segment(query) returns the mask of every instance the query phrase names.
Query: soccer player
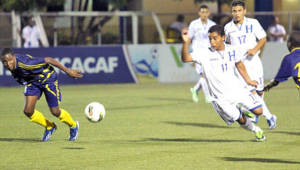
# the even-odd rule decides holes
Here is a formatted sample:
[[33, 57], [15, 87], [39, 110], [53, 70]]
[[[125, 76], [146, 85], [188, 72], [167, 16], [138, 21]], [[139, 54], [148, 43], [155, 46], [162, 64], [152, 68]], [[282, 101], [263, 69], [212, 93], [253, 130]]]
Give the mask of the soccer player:
[[295, 83], [299, 91], [300, 89], [300, 33], [298, 32], [293, 32], [290, 36], [287, 43], [288, 48], [291, 53], [284, 57], [284, 58], [281, 63], [281, 65], [277, 74], [273, 80], [264, 87], [264, 90], [267, 91], [271, 89], [272, 87], [276, 86], [280, 83], [286, 81], [289, 77], [293, 77]]
[[[249, 90], [255, 95], [259, 94], [262, 105], [263, 111], [263, 115], [267, 120], [269, 127], [271, 130], [276, 127], [276, 121], [277, 117], [271, 114], [265, 103], [263, 99], [263, 91], [264, 85], [263, 72], [263, 68], [262, 63], [259, 56], [260, 50], [266, 42], [266, 34], [259, 22], [255, 19], [245, 17], [246, 12], [245, 5], [243, 1], [238, 0], [232, 2], [232, 10], [233, 20], [225, 25], [225, 32], [227, 40], [231, 45], [234, 45], [243, 50], [245, 55], [242, 59], [245, 65], [247, 71], [249, 75], [252, 80], [256, 80], [258, 82], [258, 86], [256, 88], [252, 86], [248, 86]], [[258, 122], [258, 117], [255, 117], [255, 121]], [[255, 116], [250, 114], [248, 115], [253, 117]], [[240, 77], [241, 81], [244, 80]]]
[[210, 93], [213, 98], [212, 103], [215, 110], [228, 125], [229, 125], [237, 121], [242, 127], [255, 133], [257, 141], [263, 141], [266, 139], [263, 132], [260, 127], [251, 122], [249, 117], [245, 116], [239, 109], [239, 105], [245, 107], [253, 113], [260, 116], [262, 112], [261, 104], [253, 94], [246, 88], [235, 74], [236, 69], [250, 86], [257, 86], [257, 82], [250, 79], [243, 63], [241, 60], [241, 54], [236, 47], [224, 44], [225, 36], [223, 26], [215, 25], [208, 30], [211, 47], [203, 49], [195, 48], [192, 53], [188, 51], [190, 40], [187, 34], [187, 29], [183, 30], [182, 35], [183, 40], [182, 53], [182, 60], [185, 62], [196, 62], [202, 65], [204, 76], [207, 82]]
[[[208, 31], [211, 26], [215, 25], [215, 22], [214, 22], [209, 19], [208, 18], [210, 14], [210, 12], [207, 5], [201, 5], [198, 12], [199, 18], [191, 22], [188, 29], [188, 35], [191, 40], [192, 38], [192, 50], [196, 48], [207, 48], [210, 46], [208, 38]], [[202, 88], [203, 90], [206, 102], [209, 103], [210, 101], [210, 96], [206, 82], [204, 78], [203, 77], [203, 73], [201, 65], [195, 63], [195, 67], [196, 71], [199, 75], [200, 78], [194, 87], [190, 89], [190, 90], [192, 94], [192, 98], [194, 102], [198, 102], [198, 91]]]
[[35, 58], [27, 54], [26, 55], [20, 54], [14, 54], [10, 48], [4, 48], [2, 50], [0, 58], [5, 68], [7, 68], [18, 83], [25, 86], [25, 101], [24, 114], [33, 122], [45, 127], [45, 131], [41, 141], [48, 141], [56, 129], [57, 128], [54, 122], [49, 121], [43, 114], [35, 109], [36, 102], [41, 96], [43, 92], [51, 112], [54, 116], [58, 117], [60, 121], [66, 123], [70, 128], [70, 135], [69, 140], [72, 141], [76, 140], [78, 136], [79, 123], [73, 120], [70, 114], [65, 110], [60, 108], [59, 104], [61, 100], [61, 95], [58, 83], [57, 76], [56, 72], [52, 66], [54, 66], [65, 72], [68, 76], [75, 78], [81, 78], [82, 74], [77, 70], [68, 69], [64, 66], [51, 57], [41, 58]]

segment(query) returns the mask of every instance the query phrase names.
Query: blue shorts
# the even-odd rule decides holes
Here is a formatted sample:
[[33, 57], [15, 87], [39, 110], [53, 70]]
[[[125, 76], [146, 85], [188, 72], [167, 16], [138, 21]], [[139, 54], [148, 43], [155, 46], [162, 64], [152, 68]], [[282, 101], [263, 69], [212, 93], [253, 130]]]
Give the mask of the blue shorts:
[[57, 107], [61, 101], [61, 95], [60, 90], [58, 85], [58, 81], [56, 80], [57, 81], [47, 83], [45, 84], [40, 84], [36, 83], [30, 84], [26, 86], [25, 87], [24, 95], [27, 96], [37, 96], [40, 98], [42, 94], [43, 93], [44, 93], [49, 107]]

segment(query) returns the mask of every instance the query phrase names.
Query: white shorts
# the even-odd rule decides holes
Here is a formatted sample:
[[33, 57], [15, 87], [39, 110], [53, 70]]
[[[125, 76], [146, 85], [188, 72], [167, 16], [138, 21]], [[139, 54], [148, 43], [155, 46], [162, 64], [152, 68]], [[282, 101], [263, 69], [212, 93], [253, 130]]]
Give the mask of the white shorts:
[[240, 77], [243, 81], [249, 90], [250, 91], [254, 90], [259, 91], [263, 91], [264, 85], [263, 72], [263, 68], [261, 60], [258, 55], [254, 55], [256, 56], [248, 56], [243, 62], [246, 68], [248, 74], [251, 80], [254, 80], [258, 82], [258, 84], [257, 88], [256, 88], [252, 86], [248, 86], [244, 80], [240, 75]]
[[238, 100], [231, 102], [227, 100], [222, 100], [218, 99], [218, 100], [212, 102], [213, 106], [215, 110], [219, 115], [225, 122], [225, 123], [229, 125], [240, 119], [240, 118], [242, 114], [239, 108], [238, 109], [238, 105], [245, 108], [250, 111], [251, 111], [262, 106], [258, 99], [251, 93], [250, 92], [248, 93], [243, 93], [244, 95], [240, 94], [242, 95], [236, 99]]

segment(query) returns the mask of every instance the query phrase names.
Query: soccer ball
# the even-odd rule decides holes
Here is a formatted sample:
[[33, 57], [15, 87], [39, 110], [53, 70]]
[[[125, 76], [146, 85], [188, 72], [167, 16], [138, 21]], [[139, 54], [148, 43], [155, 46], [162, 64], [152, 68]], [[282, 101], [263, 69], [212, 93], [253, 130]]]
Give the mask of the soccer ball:
[[104, 119], [105, 115], [105, 110], [104, 106], [100, 103], [96, 102], [91, 102], [93, 103], [89, 103], [85, 108], [85, 114], [86, 118], [92, 122], [99, 122]]

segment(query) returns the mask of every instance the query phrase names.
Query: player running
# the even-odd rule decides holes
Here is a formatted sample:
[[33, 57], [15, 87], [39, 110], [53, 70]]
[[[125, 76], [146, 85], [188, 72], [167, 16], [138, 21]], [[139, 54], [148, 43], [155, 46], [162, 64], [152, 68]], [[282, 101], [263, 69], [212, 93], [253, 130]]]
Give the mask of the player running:
[[[191, 40], [192, 38], [192, 49], [199, 48], [207, 48], [210, 46], [208, 36], [208, 31], [211, 26], [215, 25], [215, 22], [214, 22], [209, 19], [208, 18], [210, 14], [210, 12], [207, 5], [201, 5], [198, 12], [199, 18], [191, 22], [188, 29], [188, 35]], [[203, 73], [201, 65], [195, 63], [195, 68], [197, 73], [198, 73], [200, 78], [194, 87], [190, 89], [190, 90], [192, 94], [192, 98], [194, 102], [198, 102], [198, 91], [202, 88], [203, 90], [206, 102], [209, 103], [210, 101], [210, 95], [208, 89], [207, 84], [204, 78], [203, 77]]]
[[26, 53], [26, 55], [20, 54], [14, 54], [10, 48], [4, 48], [2, 50], [0, 58], [5, 68], [7, 68], [18, 83], [25, 86], [25, 93], [24, 91], [25, 101], [24, 114], [33, 122], [45, 127], [45, 131], [41, 141], [48, 141], [56, 129], [57, 128], [54, 122], [50, 122], [49, 120], [45, 118], [43, 114], [35, 109], [36, 102], [41, 96], [43, 92], [51, 112], [53, 115], [59, 118], [59, 120], [67, 124], [70, 128], [70, 135], [69, 140], [72, 141], [76, 140], [78, 136], [79, 123], [73, 120], [70, 114], [65, 110], [59, 108], [59, 104], [61, 100], [61, 95], [58, 83], [57, 76], [56, 72], [52, 66], [54, 66], [65, 72], [68, 76], [75, 78], [81, 78], [82, 74], [77, 70], [68, 69], [64, 66], [51, 57], [41, 58], [34, 58]]
[[183, 42], [182, 51], [182, 60], [185, 62], [196, 62], [202, 65], [204, 76], [207, 82], [210, 94], [213, 98], [212, 104], [214, 108], [224, 121], [229, 125], [237, 121], [242, 127], [255, 133], [257, 141], [263, 141], [266, 139], [263, 132], [260, 127], [251, 122], [249, 118], [242, 113], [238, 107], [239, 104], [245, 107], [253, 113], [260, 116], [262, 112], [261, 104], [254, 95], [245, 88], [239, 79], [235, 74], [236, 68], [249, 86], [257, 86], [257, 82], [250, 79], [243, 63], [241, 60], [241, 53], [239, 53], [238, 49], [230, 45], [226, 45], [224, 42], [225, 38], [225, 34], [222, 26], [216, 25], [210, 28], [208, 32], [211, 46], [210, 48], [202, 49], [195, 48], [192, 53], [188, 52], [190, 41], [187, 29], [183, 30], [182, 35]]
[[286, 81], [289, 77], [293, 77], [295, 83], [299, 91], [300, 89], [300, 33], [295, 32], [290, 35], [290, 36], [287, 43], [288, 48], [291, 53], [284, 57], [284, 58], [281, 63], [281, 65], [277, 74], [273, 80], [265, 86], [264, 90], [267, 91], [271, 89], [272, 87], [276, 86], [280, 83]]
[[[263, 91], [264, 85], [263, 72], [263, 68], [262, 63], [259, 56], [260, 50], [266, 42], [266, 34], [264, 30], [261, 26], [259, 22], [255, 19], [245, 17], [246, 11], [245, 6], [245, 2], [237, 0], [232, 2], [232, 10], [233, 20], [225, 25], [226, 41], [233, 45], [239, 46], [238, 48], [244, 50], [243, 54], [246, 54], [242, 59], [245, 65], [247, 71], [249, 75], [252, 80], [256, 80], [258, 82], [258, 86], [256, 88], [252, 86], [248, 87], [251, 92], [255, 95], [259, 94], [262, 105], [263, 111], [263, 115], [267, 120], [269, 127], [271, 130], [276, 127], [276, 116], [271, 114], [265, 103], [263, 99]], [[239, 79], [244, 82], [243, 78]], [[253, 117], [254, 115], [249, 114]], [[257, 123], [258, 119], [255, 120]]]

